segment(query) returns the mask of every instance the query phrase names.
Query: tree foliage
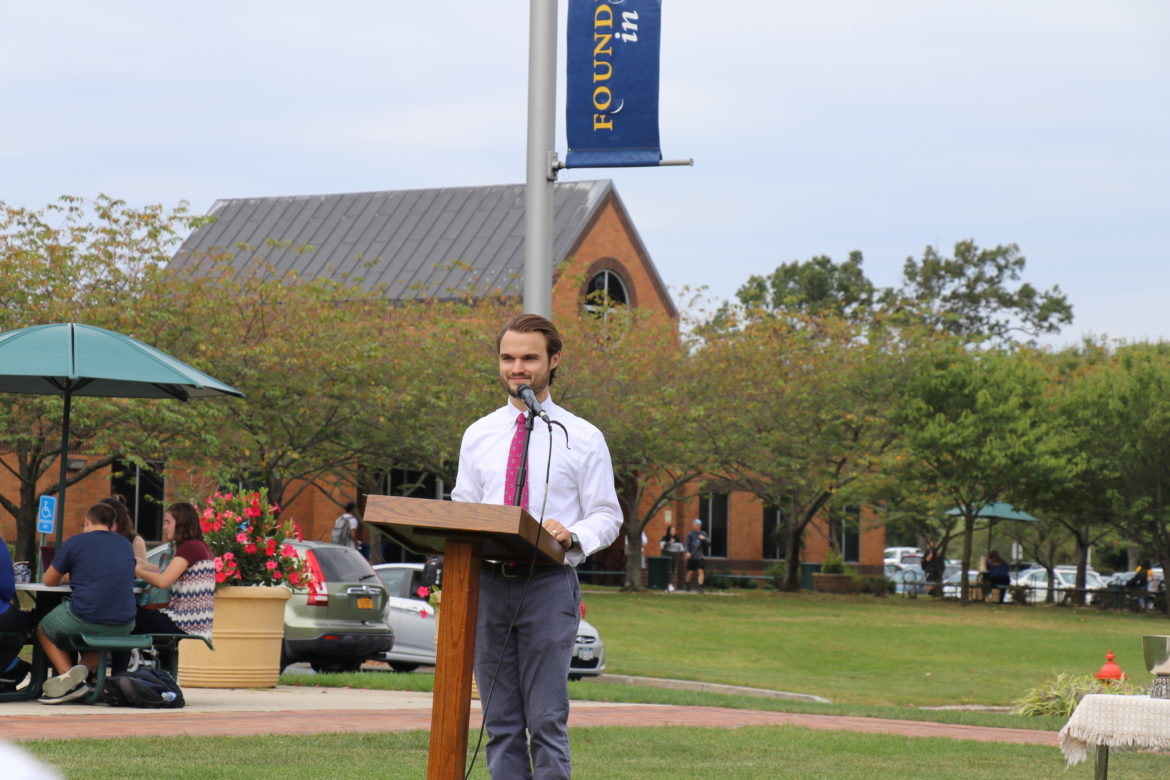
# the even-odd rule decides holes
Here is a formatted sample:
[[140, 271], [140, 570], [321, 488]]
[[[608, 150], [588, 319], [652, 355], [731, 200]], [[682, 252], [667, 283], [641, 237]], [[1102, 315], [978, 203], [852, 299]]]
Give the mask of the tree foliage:
[[[134, 208], [119, 200], [102, 196], [92, 201], [67, 196], [37, 211], [0, 204], [0, 331], [56, 322], [81, 322], [133, 335], [168, 352], [175, 346], [154, 331], [155, 313], [166, 304], [158, 289], [162, 271], [182, 236], [199, 220], [188, 215], [185, 206]], [[38, 492], [57, 493], [58, 485], [49, 473], [59, 454], [63, 406], [61, 397], [0, 394], [0, 426], [4, 458], [0, 461], [19, 486], [17, 495], [0, 495], [0, 504], [17, 522], [17, 557], [33, 561], [35, 546], [35, 517]], [[160, 417], [179, 411], [173, 402], [78, 397], [74, 402], [70, 435], [73, 451], [94, 453], [82, 469], [68, 472], [67, 487], [119, 459], [157, 457], [171, 437], [170, 426], [160, 423]], [[66, 505], [71, 518], [86, 508]]]

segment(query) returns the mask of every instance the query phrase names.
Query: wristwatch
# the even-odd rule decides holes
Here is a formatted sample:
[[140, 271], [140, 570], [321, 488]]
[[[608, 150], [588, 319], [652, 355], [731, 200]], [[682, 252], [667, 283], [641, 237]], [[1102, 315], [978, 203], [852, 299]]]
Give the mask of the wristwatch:
[[571, 543], [567, 551], [582, 551], [580, 543], [578, 536], [574, 533], [570, 532], [570, 541]]

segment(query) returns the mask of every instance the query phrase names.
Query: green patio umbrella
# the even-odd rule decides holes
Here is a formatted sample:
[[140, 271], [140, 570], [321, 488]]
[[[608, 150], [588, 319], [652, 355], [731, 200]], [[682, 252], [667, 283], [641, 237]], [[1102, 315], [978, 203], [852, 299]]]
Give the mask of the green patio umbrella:
[[34, 326], [0, 333], [0, 392], [60, 395], [64, 400], [55, 546], [60, 547], [62, 541], [71, 407], [73, 396], [191, 399], [224, 396], [243, 397], [243, 393], [132, 337], [97, 327], [74, 323], [60, 323]]
[[[1029, 522], [1038, 522], [1037, 518], [1025, 512], [1016, 509], [1009, 503], [998, 502], [985, 505], [976, 513], [976, 517], [988, 518], [995, 520], [1009, 520]], [[962, 509], [957, 508], [946, 511], [946, 515], [963, 515]]]

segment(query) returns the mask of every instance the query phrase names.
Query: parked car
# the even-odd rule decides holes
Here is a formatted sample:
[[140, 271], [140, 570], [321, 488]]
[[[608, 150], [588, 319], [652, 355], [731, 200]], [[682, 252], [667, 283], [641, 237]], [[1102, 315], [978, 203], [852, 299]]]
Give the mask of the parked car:
[[887, 561], [884, 566], [884, 576], [895, 583], [895, 593], [926, 594], [926, 575], [919, 564], [908, 565], [899, 563], [894, 563]]
[[[387, 651], [371, 657], [386, 661], [397, 671], [411, 671], [421, 665], [434, 665], [436, 661], [434, 609], [418, 595], [424, 563], [389, 563], [375, 566], [375, 570], [390, 593], [388, 619], [395, 632], [394, 646]], [[596, 628], [584, 619], [585, 608], [582, 604], [582, 613], [570, 668], [569, 679], [575, 680], [585, 676], [597, 676], [605, 671], [605, 647]]]
[[348, 547], [328, 543], [304, 541], [291, 544], [298, 554], [305, 560], [316, 581], [325, 583], [325, 587], [311, 587], [306, 591], [294, 591], [285, 608], [285, 633], [281, 666], [297, 662], [309, 662], [315, 671], [358, 671], [366, 659], [392, 649], [395, 634], [385, 618], [390, 596], [369, 563], [358, 551]]
[[[1047, 569], [1036, 567], [1020, 573], [1013, 581], [1013, 587], [1025, 587], [1027, 603], [1039, 603], [1048, 601], [1049, 582]], [[1053, 571], [1054, 580], [1053, 585], [1053, 600], [1058, 601], [1063, 597], [1061, 591], [1076, 589], [1076, 567], [1056, 566]], [[1085, 590], [1090, 591], [1103, 590], [1108, 586], [1094, 570], [1086, 570]], [[1094, 603], [1095, 597], [1089, 593], [1086, 603]]]
[[904, 563], [903, 559], [907, 556], [918, 556], [920, 559], [924, 554], [921, 548], [915, 547], [888, 547], [884, 549], [884, 559], [891, 559], [899, 563]]
[[[944, 598], [961, 598], [961, 566], [946, 573], [942, 581]], [[975, 569], [968, 570], [968, 580], [969, 588], [975, 590], [979, 590], [979, 572]]]
[[[294, 591], [285, 606], [281, 669], [293, 663], [308, 662], [315, 671], [357, 671], [368, 657], [389, 651], [394, 642], [394, 633], [384, 617], [389, 598], [385, 588], [369, 563], [359, 552], [347, 547], [321, 542], [304, 541], [291, 543], [297, 555], [305, 561], [316, 580], [325, 584], [309, 590]], [[169, 554], [171, 545], [167, 543], [148, 551], [147, 560], [157, 565], [164, 553]]]

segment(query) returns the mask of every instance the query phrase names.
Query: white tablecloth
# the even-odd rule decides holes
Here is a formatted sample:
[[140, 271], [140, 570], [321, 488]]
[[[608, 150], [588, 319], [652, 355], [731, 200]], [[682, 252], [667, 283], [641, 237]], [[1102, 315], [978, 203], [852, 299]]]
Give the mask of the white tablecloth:
[[1111, 748], [1170, 750], [1170, 699], [1155, 699], [1145, 696], [1091, 694], [1085, 696], [1059, 734], [1059, 746], [1070, 766], [1084, 760], [1090, 746], [1105, 745]]

